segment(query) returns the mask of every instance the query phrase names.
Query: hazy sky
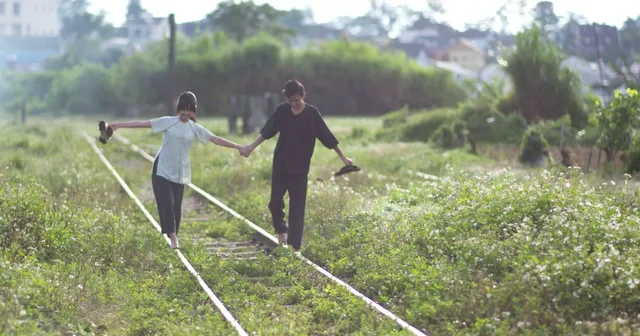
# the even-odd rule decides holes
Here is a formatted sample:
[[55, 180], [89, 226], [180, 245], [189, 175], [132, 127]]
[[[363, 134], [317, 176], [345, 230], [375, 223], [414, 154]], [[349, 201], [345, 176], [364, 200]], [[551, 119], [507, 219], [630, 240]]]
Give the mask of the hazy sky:
[[[626, 0], [610, 0], [606, 1], [584, 0], [553, 0], [557, 15], [564, 15], [568, 12], [573, 12], [584, 16], [591, 22], [603, 22], [620, 26], [628, 16], [636, 17], [640, 15], [640, 1]], [[257, 3], [269, 2], [272, 6], [282, 9], [301, 8], [308, 7], [312, 8], [317, 22], [328, 22], [340, 16], [357, 16], [367, 11], [369, 0], [275, 0], [267, 1], [253, 0]], [[455, 28], [463, 29], [466, 22], [476, 22], [492, 16], [500, 6], [508, 0], [442, 0], [447, 14], [438, 18], [447, 22]], [[142, 5], [154, 15], [166, 17], [171, 13], [175, 13], [177, 22], [182, 22], [202, 19], [217, 6], [218, 1], [194, 0], [142, 0]], [[128, 0], [92, 0], [93, 10], [105, 10], [108, 14], [108, 20], [117, 25], [121, 24], [124, 20]], [[417, 9], [425, 6], [426, 0], [393, 0], [400, 4], [407, 4]], [[509, 19], [519, 26], [524, 22], [516, 11]], [[529, 8], [533, 7], [537, 1], [529, 1]], [[514, 11], [518, 7], [514, 5]]]

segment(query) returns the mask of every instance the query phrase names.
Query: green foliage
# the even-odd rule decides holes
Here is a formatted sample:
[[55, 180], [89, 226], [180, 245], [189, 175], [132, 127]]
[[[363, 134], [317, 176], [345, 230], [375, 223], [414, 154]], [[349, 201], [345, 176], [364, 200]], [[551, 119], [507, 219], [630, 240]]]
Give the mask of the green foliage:
[[582, 128], [587, 122], [587, 116], [584, 105], [580, 97], [580, 89], [581, 85], [578, 76], [569, 69], [561, 65], [564, 57], [560, 49], [552, 43], [545, 40], [539, 27], [535, 26], [531, 29], [520, 33], [516, 36], [516, 50], [506, 57], [507, 64], [506, 70], [514, 84], [514, 101], [523, 117], [530, 122], [541, 120], [555, 120], [567, 114], [571, 117], [572, 123], [576, 128]]
[[[87, 124], [58, 120], [27, 127], [10, 127], [0, 134], [0, 223], [0, 334], [116, 334], [121, 335], [171, 334], [210, 335], [212, 330], [218, 335], [237, 334], [208, 301], [207, 296], [159, 234], [121, 188], [76, 130], [90, 128]], [[181, 251], [248, 332], [274, 335], [297, 334], [366, 334], [407, 335], [391, 320], [385, 318], [343, 288], [329, 285], [317, 272], [287, 250], [279, 249], [269, 256], [261, 256], [255, 261], [224, 259], [209, 254], [204, 246], [191, 243], [191, 238], [181, 240]], [[157, 220], [153, 198], [145, 200], [142, 191], [149, 188], [148, 164], [133, 165], [138, 155], [122, 151], [121, 146], [103, 146], [104, 153]], [[215, 211], [206, 211], [196, 216], [212, 216], [209, 222], [184, 224], [184, 237], [224, 236], [235, 241], [249, 240], [252, 232], [241, 222]], [[210, 175], [200, 167], [194, 175], [224, 185], [218, 178], [227, 174], [250, 176], [245, 170], [240, 175], [219, 166]], [[204, 163], [197, 158], [208, 158], [220, 165], [227, 161], [229, 152], [207, 155], [193, 155], [194, 163]], [[14, 153], [24, 160], [24, 169], [18, 170], [8, 166]], [[183, 218], [191, 215], [185, 205]], [[258, 281], [251, 280], [252, 276], [263, 277]], [[256, 198], [246, 197], [255, 204]], [[148, 137], [148, 132], [139, 132]]]
[[454, 142], [456, 147], [463, 147], [464, 145], [467, 131], [466, 128], [466, 123], [463, 121], [458, 121], [454, 122], [451, 128], [454, 136]]
[[571, 120], [567, 114], [563, 118], [551, 121], [542, 121], [533, 125], [532, 125], [545, 139], [549, 145], [559, 146], [560, 144], [562, 129], [562, 124], [564, 121], [564, 128], [563, 145], [577, 145], [576, 139], [576, 135], [578, 132], [571, 124]]
[[[612, 271], [636, 264], [638, 248], [631, 237], [637, 237], [635, 208], [631, 199], [602, 186], [594, 186], [576, 174], [536, 174], [521, 178], [507, 172], [476, 176], [448, 173], [443, 181], [432, 187], [422, 185], [394, 192], [383, 198], [368, 202], [368, 206], [347, 212], [325, 226], [324, 236], [312, 236], [304, 252], [313, 260], [322, 261], [330, 271], [348, 276], [348, 281], [374, 299], [390, 305], [392, 310], [405, 311], [409, 322], [425, 328], [433, 335], [470, 334], [602, 334], [606, 330], [632, 331], [640, 322], [634, 315], [638, 300], [634, 293], [639, 271], [625, 272]], [[624, 323], [616, 324], [616, 318], [628, 315], [632, 317]], [[352, 203], [359, 204], [364, 200], [357, 198]]]
[[410, 112], [407, 106], [402, 107], [404, 108], [386, 113], [382, 117], [383, 127], [386, 128], [392, 127], [398, 125], [404, 124], [409, 116]]
[[[0, 132], [0, 168], [0, 292], [0, 333], [10, 335], [79, 334], [142, 334], [146, 331], [176, 333], [202, 334], [202, 330], [214, 330], [221, 335], [232, 335], [233, 331], [217, 312], [202, 306], [205, 296], [187, 271], [175, 268], [179, 262], [150, 225], [139, 225], [147, 220], [121, 192], [118, 184], [77, 134], [76, 128], [50, 122], [27, 127], [9, 127]], [[19, 170], [8, 167], [14, 155], [22, 160], [24, 167]]]
[[118, 105], [118, 98], [113, 91], [113, 87], [110, 82], [108, 70], [99, 65], [93, 64], [84, 64], [84, 65], [63, 71], [53, 80], [49, 97], [50, 108], [67, 111], [72, 114], [87, 114], [87, 111], [94, 111], [94, 113], [106, 113]]
[[258, 5], [251, 1], [242, 1], [238, 2], [229, 0], [220, 2], [214, 11], [207, 16], [213, 26], [223, 30], [233, 38], [238, 41], [242, 41], [255, 35], [260, 32], [265, 32], [280, 39], [284, 39], [294, 36], [294, 31], [278, 23], [288, 12], [276, 9], [269, 4]]
[[[283, 82], [294, 77], [302, 81], [308, 92], [307, 100], [318, 107], [324, 115], [377, 115], [406, 106], [412, 109], [442, 107], [452, 107], [465, 98], [465, 94], [449, 71], [425, 68], [407, 59], [404, 54], [385, 52], [366, 42], [330, 41], [300, 49], [290, 49], [276, 37], [261, 32], [240, 42], [234, 41], [220, 31], [209, 35], [204, 34], [192, 39], [179, 37], [176, 48], [177, 52], [174, 78], [168, 79], [166, 41], [152, 43], [146, 46], [144, 51], [128, 56], [110, 55], [101, 56], [77, 53], [65, 55], [47, 65], [55, 75], [56, 80], [47, 91], [55, 108], [73, 109], [73, 113], [92, 114], [135, 107], [157, 107], [165, 104], [170, 80], [178, 92], [186, 90], [193, 91], [199, 98], [201, 115], [226, 114], [229, 95], [261, 95], [267, 92], [280, 93]], [[68, 102], [72, 89], [83, 93], [83, 103]], [[107, 94], [99, 96], [89, 92], [99, 88]], [[84, 48], [82, 43], [78, 48], [91, 53], [98, 48]], [[83, 64], [88, 60], [96, 64]], [[102, 69], [98, 70], [98, 64], [102, 64]]]
[[636, 135], [633, 140], [628, 152], [625, 164], [625, 169], [628, 174], [634, 174], [640, 170], [640, 138]]
[[445, 109], [428, 110], [418, 111], [411, 115], [404, 124], [398, 124], [393, 127], [379, 131], [376, 137], [380, 140], [420, 141], [424, 142], [428, 142], [434, 132], [442, 126], [450, 128], [453, 123], [459, 120], [461, 115], [460, 110], [444, 108]]
[[607, 158], [609, 162], [615, 158], [615, 154], [621, 150], [625, 150], [631, 145], [631, 141], [636, 130], [640, 125], [640, 96], [636, 90], [628, 89], [627, 95], [623, 95], [620, 91], [616, 91], [614, 98], [608, 106], [599, 106], [598, 110], [590, 117], [589, 122], [600, 131], [599, 143], [607, 152]]
[[451, 125], [445, 124], [437, 128], [435, 132], [432, 133], [429, 139], [437, 146], [444, 149], [449, 149], [454, 148], [455, 144], [455, 136], [453, 131]]
[[475, 137], [477, 141], [492, 143], [518, 143], [527, 125], [526, 121], [518, 115], [513, 115], [505, 116], [490, 105], [466, 105], [462, 107], [462, 119], [466, 122], [466, 127], [471, 134]]
[[457, 146], [463, 145], [466, 134], [462, 135], [462, 130], [469, 132], [477, 141], [491, 143], [520, 143], [523, 134], [527, 127], [527, 122], [519, 115], [511, 115], [505, 116], [490, 105], [484, 104], [464, 104], [457, 109], [445, 109], [414, 111], [411, 115], [406, 108], [390, 112], [383, 117], [383, 124], [390, 126], [379, 131], [376, 139], [390, 141], [396, 140], [405, 141], [427, 141], [433, 132], [441, 126], [457, 128], [452, 130], [455, 135]]
[[460, 88], [450, 72], [436, 69], [426, 69], [412, 61], [408, 61], [405, 55], [391, 52], [380, 52], [378, 48], [367, 43], [348, 41], [330, 41], [306, 48], [298, 52], [292, 52], [288, 60], [283, 62], [286, 66], [282, 71], [285, 78], [295, 77], [307, 83], [309, 91], [308, 99], [311, 103], [332, 114], [347, 115], [379, 115], [406, 106], [411, 109], [430, 107], [453, 107], [465, 97], [464, 91]]
[[[522, 177], [520, 171], [497, 171], [475, 175], [455, 172], [485, 167], [492, 163], [458, 149], [444, 153], [422, 143], [349, 143], [344, 149], [365, 171], [344, 177], [326, 179], [337, 168], [335, 152], [317, 148], [310, 176], [303, 254], [402, 318], [433, 335], [472, 334], [630, 334], [640, 326], [637, 316], [638, 256], [637, 203], [628, 191], [572, 170], [567, 174], [532, 173]], [[140, 224], [146, 221], [119, 191], [119, 187], [70, 128], [57, 131], [56, 124], [3, 132], [0, 153], [26, 153], [23, 173], [10, 168], [2, 174], [32, 174], [41, 182], [48, 171], [57, 182], [45, 186], [75, 197], [75, 203], [64, 203], [75, 216], [51, 225], [69, 226], [80, 238], [65, 247], [75, 253], [76, 268], [69, 262], [0, 263], [0, 298], [7, 306], [0, 306], [0, 314], [9, 326], [44, 329], [50, 333], [75, 333], [94, 322], [94, 333], [124, 334], [149, 333], [227, 334], [216, 310], [200, 305], [205, 297], [156, 233]], [[329, 285], [285, 249], [255, 261], [227, 261], [206, 255], [206, 251], [184, 239], [183, 252], [234, 314], [251, 333], [274, 334], [402, 334], [388, 320], [336, 286]], [[270, 232], [272, 228], [266, 206], [268, 202], [271, 162], [275, 141], [265, 142], [248, 160], [231, 151], [196, 145], [191, 153], [194, 183], [222, 200], [239, 213]], [[141, 161], [127, 169], [138, 155], [124, 150], [122, 146], [103, 146], [104, 152], [139, 196], [148, 188], [148, 162]], [[185, 224], [185, 238], [192, 234], [247, 238], [246, 225], [214, 210], [211, 222]], [[328, 118], [328, 123], [340, 138], [359, 134], [375, 122]], [[146, 132], [132, 130], [125, 135], [142, 148], [162, 141]], [[433, 183], [406, 173], [407, 169], [440, 175], [440, 180]], [[224, 126], [226, 121], [203, 118], [199, 121], [212, 130]], [[122, 256], [126, 265], [101, 261], [102, 256]], [[42, 142], [47, 150], [61, 153], [35, 156]], [[246, 280], [247, 275], [264, 277], [255, 284]], [[292, 288], [270, 291], [266, 288], [284, 284]], [[13, 180], [1, 185], [16, 186], [26, 180]], [[74, 123], [73, 128], [89, 128], [92, 124]], [[110, 309], [106, 314], [86, 315], [102, 309]], [[0, 167], [6, 167], [7, 156], [0, 156]], [[111, 321], [100, 316], [118, 316]], [[297, 304], [283, 309], [282, 304]], [[36, 197], [51, 198], [49, 193]]]
[[548, 144], [543, 135], [535, 127], [531, 127], [523, 134], [521, 148], [518, 159], [521, 163], [529, 165], [535, 166], [544, 160], [545, 155], [548, 149]]

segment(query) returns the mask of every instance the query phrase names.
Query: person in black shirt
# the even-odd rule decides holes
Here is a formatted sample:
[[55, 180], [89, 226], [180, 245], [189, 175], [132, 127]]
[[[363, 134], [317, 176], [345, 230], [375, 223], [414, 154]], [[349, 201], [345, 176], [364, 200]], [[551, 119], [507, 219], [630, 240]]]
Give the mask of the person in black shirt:
[[[290, 244], [295, 251], [299, 251], [302, 241], [306, 201], [308, 173], [317, 138], [326, 148], [335, 150], [345, 165], [349, 166], [353, 165], [353, 161], [345, 157], [338, 146], [339, 142], [328, 127], [317, 108], [303, 101], [306, 95], [304, 87], [299, 81], [291, 80], [285, 84], [283, 92], [287, 100], [279, 105], [260, 131], [260, 135], [249, 147], [249, 154], [265, 140], [269, 139], [280, 133], [273, 156], [271, 194], [269, 205], [273, 223], [280, 244]], [[284, 194], [289, 191], [290, 209], [288, 227], [284, 220]]]

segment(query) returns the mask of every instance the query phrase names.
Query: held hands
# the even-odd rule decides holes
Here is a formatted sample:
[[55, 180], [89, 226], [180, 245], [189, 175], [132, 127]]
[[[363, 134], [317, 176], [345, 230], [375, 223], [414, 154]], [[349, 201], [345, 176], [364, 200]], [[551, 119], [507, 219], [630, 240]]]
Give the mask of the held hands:
[[238, 148], [239, 153], [244, 157], [249, 157], [253, 150], [254, 149], [250, 147], [252, 146], [244, 145]]

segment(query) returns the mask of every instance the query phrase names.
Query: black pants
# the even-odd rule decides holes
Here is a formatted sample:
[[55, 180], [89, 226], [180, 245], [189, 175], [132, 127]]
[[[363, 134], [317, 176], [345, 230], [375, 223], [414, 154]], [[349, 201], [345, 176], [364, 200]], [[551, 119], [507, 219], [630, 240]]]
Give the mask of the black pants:
[[184, 185], [172, 182], [161, 176], [156, 175], [157, 171], [158, 158], [153, 163], [152, 182], [153, 190], [155, 197], [159, 215], [162, 234], [178, 233], [181, 219], [181, 207], [184, 191]]
[[[304, 223], [307, 188], [307, 175], [296, 175], [290, 174], [274, 169], [272, 171], [272, 178], [271, 195], [269, 204], [269, 208], [272, 216], [274, 230], [278, 233], [288, 233], [287, 243], [292, 246], [295, 250], [299, 250], [301, 246], [304, 227]], [[289, 226], [284, 222], [284, 196], [287, 191], [289, 192]]]

